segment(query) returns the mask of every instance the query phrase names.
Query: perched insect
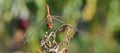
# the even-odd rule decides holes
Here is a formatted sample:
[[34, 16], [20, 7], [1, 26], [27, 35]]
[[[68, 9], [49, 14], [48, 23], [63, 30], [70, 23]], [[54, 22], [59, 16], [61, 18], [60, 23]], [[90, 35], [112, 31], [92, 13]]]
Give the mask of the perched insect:
[[[44, 29], [46, 25], [47, 23], [47, 28], [52, 29], [52, 31], [55, 30], [53, 31], [58, 30], [56, 29], [60, 27], [58, 26], [65, 24], [60, 18], [60, 16], [51, 16], [50, 13], [49, 7], [50, 6], [46, 5], [46, 15], [44, 19], [38, 23], [36, 24], [31, 24], [34, 25], [30, 27], [35, 27], [32, 31], [28, 32], [24, 35], [24, 39], [23, 42], [24, 40], [23, 45], [29, 40], [27, 39], [30, 39], [32, 35], [33, 34], [37, 31], [39, 31], [37, 30], [41, 31], [44, 30]], [[54, 24], [54, 30], [53, 27], [53, 21], [58, 24], [60, 25], [58, 25]], [[40, 27], [43, 26], [44, 26], [44, 28], [42, 28]], [[42, 29], [42, 30], [39, 30], [41, 28]], [[42, 35], [44, 34], [39, 34]]]
[[[63, 23], [65, 22], [61, 20], [59, 16], [51, 16], [50, 13], [49, 7], [50, 6], [46, 5], [46, 16], [41, 22], [36, 24], [37, 25], [33, 25], [33, 29], [32, 27], [33, 30], [25, 34], [24, 38], [23, 42], [24, 40], [23, 45], [28, 41], [28, 39], [32, 38], [32, 34], [33, 34], [38, 31], [39, 31], [39, 34], [38, 35], [42, 37], [43, 35], [43, 38], [41, 38], [40, 46], [42, 47], [44, 52], [42, 53], [48, 53], [46, 52], [53, 53], [67, 53], [68, 46], [70, 42], [71, 36], [69, 36], [68, 31], [69, 33], [69, 29], [74, 29], [72, 30], [79, 31], [74, 28], [69, 24]], [[65, 37], [62, 41], [58, 42], [57, 43], [56, 37], [58, 33], [61, 33], [59, 32], [63, 32], [67, 33], [63, 35], [65, 35]], [[46, 30], [46, 28], [53, 29], [51, 30]], [[54, 26], [53, 28], [53, 24], [54, 22]], [[45, 27], [46, 25], [47, 23], [47, 27]], [[62, 48], [62, 50], [58, 50], [61, 49]], [[43, 33], [40, 33], [41, 32]]]
[[47, 15], [46, 15], [47, 27], [50, 29], [54, 28], [53, 27], [52, 18], [53, 18], [50, 14], [49, 6], [47, 4], [46, 7], [46, 11]]

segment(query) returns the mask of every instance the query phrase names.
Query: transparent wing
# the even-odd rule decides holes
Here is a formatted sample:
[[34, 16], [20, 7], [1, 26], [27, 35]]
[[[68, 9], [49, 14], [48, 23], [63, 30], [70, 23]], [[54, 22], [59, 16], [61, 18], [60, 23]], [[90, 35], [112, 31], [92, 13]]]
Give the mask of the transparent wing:
[[62, 20], [61, 21], [59, 16], [53, 16], [53, 17], [52, 21], [54, 25], [53, 24], [53, 28], [54, 29], [50, 30], [47, 28], [47, 24], [46, 19], [44, 19], [40, 22], [37, 24], [30, 27], [27, 31], [29, 31], [24, 35], [24, 39], [23, 42], [24, 40], [23, 45], [30, 39], [31, 39], [34, 33], [38, 33], [38, 36], [40, 39], [43, 38], [46, 32], [55, 31], [62, 25], [65, 24]]

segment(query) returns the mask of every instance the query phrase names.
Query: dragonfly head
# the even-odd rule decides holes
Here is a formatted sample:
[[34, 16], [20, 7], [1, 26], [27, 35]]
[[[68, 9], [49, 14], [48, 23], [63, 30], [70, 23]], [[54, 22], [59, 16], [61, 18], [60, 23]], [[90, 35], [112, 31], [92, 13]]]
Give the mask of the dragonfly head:
[[49, 22], [47, 25], [48, 28], [51, 29], [53, 28], [53, 23]]

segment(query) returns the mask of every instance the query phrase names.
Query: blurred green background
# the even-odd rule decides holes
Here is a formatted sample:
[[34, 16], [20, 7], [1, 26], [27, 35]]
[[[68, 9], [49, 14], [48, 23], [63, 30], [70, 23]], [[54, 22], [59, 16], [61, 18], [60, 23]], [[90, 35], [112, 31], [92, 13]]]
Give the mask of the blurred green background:
[[[62, 20], [63, 21], [68, 24], [71, 24], [73, 27], [74, 28], [78, 30], [74, 32], [74, 35], [69, 46], [69, 48], [68, 53], [120, 53], [120, 0], [0, 0], [0, 53], [38, 53], [36, 52], [40, 46], [38, 45], [40, 44], [39, 41], [43, 36], [39, 36], [39, 35], [44, 33], [46, 29], [43, 29], [46, 27], [42, 26], [40, 27], [39, 25], [41, 20], [45, 19], [46, 11], [45, 7], [47, 3], [48, 4], [50, 8], [50, 11], [51, 15], [60, 16]], [[32, 34], [32, 36], [30, 39], [29, 37], [30, 41], [27, 45], [22, 46], [24, 37], [25, 34], [30, 35]], [[39, 27], [39, 29], [36, 29], [36, 27]]]

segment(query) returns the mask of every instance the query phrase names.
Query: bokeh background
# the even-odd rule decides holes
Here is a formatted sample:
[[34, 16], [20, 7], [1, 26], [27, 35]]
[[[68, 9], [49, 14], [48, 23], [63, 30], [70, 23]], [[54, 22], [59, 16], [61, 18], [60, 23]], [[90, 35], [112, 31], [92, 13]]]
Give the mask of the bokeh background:
[[[69, 48], [68, 53], [120, 53], [120, 0], [0, 0], [0, 53], [37, 53], [34, 51], [39, 50], [36, 48], [39, 48], [39, 41], [37, 41], [37, 40], [42, 37], [40, 36], [39, 37], [35, 36], [45, 32], [41, 31], [37, 31], [36, 28], [36, 27], [40, 26], [35, 24], [37, 24], [45, 18], [46, 12], [45, 6], [48, 4], [50, 8], [50, 11], [51, 15], [60, 16], [63, 21], [70, 24], [76, 29], [73, 39], [71, 39], [71, 42]], [[28, 45], [22, 45], [23, 43], [24, 36], [26, 33], [31, 34], [36, 37], [33, 37], [28, 39], [33, 40], [28, 43]], [[43, 30], [42, 27], [38, 30]]]

